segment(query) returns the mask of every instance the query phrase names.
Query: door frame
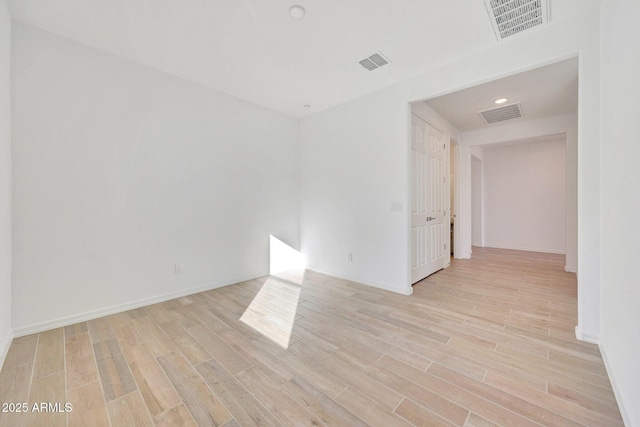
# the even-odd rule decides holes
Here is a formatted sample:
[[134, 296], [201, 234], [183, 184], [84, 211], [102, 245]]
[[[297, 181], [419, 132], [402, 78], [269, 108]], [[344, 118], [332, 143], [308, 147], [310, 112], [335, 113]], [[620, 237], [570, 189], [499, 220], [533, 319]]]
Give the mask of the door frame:
[[[448, 141], [450, 142], [448, 153], [450, 157], [449, 164], [450, 169], [451, 161], [453, 161], [456, 177], [454, 184], [455, 189], [454, 191], [453, 206], [449, 205], [449, 214], [453, 210], [456, 215], [453, 220], [454, 224], [453, 242], [449, 241], [449, 245], [453, 244], [454, 253], [452, 258], [461, 258], [461, 236], [459, 224], [459, 219], [461, 207], [460, 174], [461, 163], [460, 159], [461, 153], [461, 144], [452, 138]], [[451, 196], [449, 193], [449, 204], [451, 201]], [[451, 170], [449, 169], [449, 178], [451, 174]], [[450, 258], [447, 267], [451, 262], [451, 258]], [[449, 186], [449, 191], [450, 191], [451, 186]], [[451, 236], [451, 231], [448, 235]]]

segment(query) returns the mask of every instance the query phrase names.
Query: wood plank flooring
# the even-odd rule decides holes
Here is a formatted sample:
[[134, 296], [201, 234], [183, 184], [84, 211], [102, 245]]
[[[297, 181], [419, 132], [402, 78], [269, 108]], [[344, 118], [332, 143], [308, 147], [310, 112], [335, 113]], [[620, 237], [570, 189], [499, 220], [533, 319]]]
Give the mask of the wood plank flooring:
[[[0, 413], [0, 426], [293, 426], [316, 425], [355, 426], [623, 426], [620, 414], [597, 346], [575, 340], [576, 276], [563, 271], [564, 256], [525, 252], [475, 248], [472, 260], [455, 260], [452, 266], [414, 285], [414, 295], [406, 297], [308, 271], [302, 276], [266, 277], [24, 337], [14, 339], [0, 375], [0, 403], [61, 403], [45, 412]], [[67, 402], [73, 406], [72, 412], [59, 411]]]

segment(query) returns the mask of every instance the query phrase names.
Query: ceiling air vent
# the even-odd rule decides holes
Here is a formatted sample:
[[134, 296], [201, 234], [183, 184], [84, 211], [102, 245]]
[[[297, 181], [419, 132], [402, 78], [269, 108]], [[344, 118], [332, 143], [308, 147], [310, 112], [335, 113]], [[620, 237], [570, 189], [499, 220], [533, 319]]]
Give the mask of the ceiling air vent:
[[545, 24], [549, 21], [549, 9], [548, 0], [484, 0], [486, 8], [490, 18], [496, 36], [499, 41], [508, 37], [522, 32], [534, 27]]
[[513, 104], [481, 111], [479, 113], [487, 124], [489, 124], [503, 121], [522, 117], [522, 112], [520, 106], [520, 102]]
[[372, 71], [385, 65], [391, 62], [383, 56], [380, 52], [378, 52], [360, 61], [359, 60], [359, 64], [367, 70]]

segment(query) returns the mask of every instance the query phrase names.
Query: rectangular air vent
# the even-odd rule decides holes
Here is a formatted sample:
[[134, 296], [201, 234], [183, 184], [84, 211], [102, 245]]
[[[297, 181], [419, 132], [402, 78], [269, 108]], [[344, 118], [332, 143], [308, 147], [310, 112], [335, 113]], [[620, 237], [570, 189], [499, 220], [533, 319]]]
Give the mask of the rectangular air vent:
[[359, 64], [363, 66], [366, 70], [372, 71], [385, 65], [391, 62], [383, 56], [380, 52], [378, 52], [360, 61], [359, 60]]
[[496, 36], [499, 41], [508, 37], [522, 32], [534, 27], [545, 24], [549, 21], [549, 9], [548, 0], [485, 0], [485, 5], [488, 13]]
[[479, 111], [479, 113], [487, 124], [489, 124], [503, 121], [522, 117], [522, 112], [520, 106], [520, 102], [508, 105], [490, 109], [489, 110]]

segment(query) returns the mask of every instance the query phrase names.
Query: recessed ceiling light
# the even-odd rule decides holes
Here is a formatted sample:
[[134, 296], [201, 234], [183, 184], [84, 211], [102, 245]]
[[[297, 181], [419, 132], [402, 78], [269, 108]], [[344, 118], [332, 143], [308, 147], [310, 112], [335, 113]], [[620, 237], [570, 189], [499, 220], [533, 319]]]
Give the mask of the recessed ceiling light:
[[292, 5], [289, 9], [290, 16], [296, 19], [300, 19], [304, 17], [306, 12], [304, 7], [303, 7], [299, 5]]
[[494, 101], [495, 104], [501, 104], [505, 103], [508, 99], [506, 98], [499, 98]]

